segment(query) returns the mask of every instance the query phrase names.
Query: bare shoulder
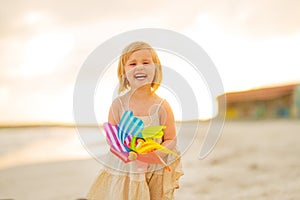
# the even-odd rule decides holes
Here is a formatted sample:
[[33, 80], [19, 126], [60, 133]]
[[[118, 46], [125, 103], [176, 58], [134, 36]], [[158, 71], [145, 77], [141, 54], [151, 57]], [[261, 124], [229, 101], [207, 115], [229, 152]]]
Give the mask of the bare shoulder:
[[164, 100], [166, 99], [162, 98], [156, 94], [155, 93], [152, 97], [152, 103], [162, 105], [163, 101], [166, 101]]
[[120, 97], [118, 97], [114, 99], [111, 105], [111, 106], [115, 111], [115, 109], [118, 110], [121, 108], [121, 101]]
[[161, 105], [160, 103], [161, 107], [160, 105], [161, 109], [159, 110], [165, 110], [167, 112], [172, 112], [173, 113], [172, 109], [169, 103], [166, 99], [161, 99]]

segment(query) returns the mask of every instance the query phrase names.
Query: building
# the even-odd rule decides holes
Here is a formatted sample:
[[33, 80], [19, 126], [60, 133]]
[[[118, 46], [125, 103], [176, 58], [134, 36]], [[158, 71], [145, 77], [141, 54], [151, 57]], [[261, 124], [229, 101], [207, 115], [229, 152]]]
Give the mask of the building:
[[252, 119], [275, 118], [300, 118], [300, 83], [297, 84], [291, 84], [278, 86], [266, 87], [245, 91], [233, 92], [229, 93], [225, 93], [226, 97], [226, 119]]

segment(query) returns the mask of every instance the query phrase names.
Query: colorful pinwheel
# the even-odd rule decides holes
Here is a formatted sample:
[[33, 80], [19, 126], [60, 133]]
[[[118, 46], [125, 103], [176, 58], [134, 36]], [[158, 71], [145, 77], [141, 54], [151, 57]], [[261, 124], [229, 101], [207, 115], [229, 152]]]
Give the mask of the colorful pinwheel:
[[[107, 139], [109, 143], [111, 152], [113, 153], [126, 163], [137, 158], [137, 154], [143, 154], [151, 152], [158, 150], [165, 153], [170, 153], [178, 156], [176, 153], [168, 149], [154, 140], [156, 138], [162, 138], [164, 133], [163, 134], [163, 129], [167, 127], [163, 126], [152, 126], [144, 128], [143, 120], [133, 116], [133, 112], [127, 109], [123, 114], [118, 125], [112, 125], [108, 123], [104, 123], [103, 127], [105, 131]], [[164, 166], [169, 169], [166, 163], [156, 154]]]

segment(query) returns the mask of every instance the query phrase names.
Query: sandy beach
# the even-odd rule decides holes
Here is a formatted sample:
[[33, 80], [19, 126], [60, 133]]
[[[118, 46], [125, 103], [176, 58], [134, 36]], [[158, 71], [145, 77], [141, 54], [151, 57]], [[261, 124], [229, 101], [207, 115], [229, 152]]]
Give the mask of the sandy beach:
[[[300, 199], [300, 120], [265, 120], [263, 121], [229, 121], [225, 123], [221, 138], [210, 155], [202, 161], [197, 158], [206, 132], [209, 126], [209, 122], [201, 123], [201, 127], [196, 139], [190, 147], [183, 155], [183, 165], [185, 174], [180, 181], [181, 188], [176, 192], [176, 200], [185, 199], [193, 200], [206, 199]], [[0, 199], [51, 200], [73, 200], [85, 197], [91, 185], [101, 169], [101, 164], [90, 156], [82, 145], [74, 128], [53, 127], [37, 128], [0, 128]], [[192, 122], [188, 122], [187, 127], [192, 127]]]

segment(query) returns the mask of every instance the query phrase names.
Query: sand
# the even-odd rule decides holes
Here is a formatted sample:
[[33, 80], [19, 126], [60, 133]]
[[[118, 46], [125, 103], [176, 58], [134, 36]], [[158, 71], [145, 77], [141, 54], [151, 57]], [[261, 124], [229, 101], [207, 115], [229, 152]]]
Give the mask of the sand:
[[[266, 120], [264, 121], [230, 121], [225, 123], [222, 136], [210, 155], [203, 160], [197, 159], [201, 144], [208, 127], [208, 123], [202, 123], [199, 134], [189, 149], [183, 156], [183, 165], [185, 174], [180, 181], [181, 187], [176, 193], [176, 200], [185, 199], [194, 200], [203, 199], [300, 199], [300, 120]], [[46, 134], [37, 134], [41, 142], [43, 137], [47, 136], [47, 140], [56, 143], [65, 148], [59, 148], [54, 155], [45, 150], [46, 143], [29, 147], [34, 151], [39, 151], [43, 153], [34, 156], [25, 148], [30, 134], [20, 139], [20, 133], [11, 134], [11, 131], [0, 129], [1, 148], [0, 155], [0, 199], [51, 200], [72, 200], [84, 198], [102, 166], [87, 154], [82, 152], [85, 148], [81, 148], [74, 130], [64, 134], [65, 140], [61, 141], [61, 137], [57, 137], [57, 135], [45, 128]], [[72, 145], [63, 146], [71, 139]], [[22, 147], [23, 154], [17, 150]], [[46, 158], [41, 156], [46, 151]], [[9, 155], [14, 158], [9, 160]], [[81, 155], [76, 157], [76, 153]]]

